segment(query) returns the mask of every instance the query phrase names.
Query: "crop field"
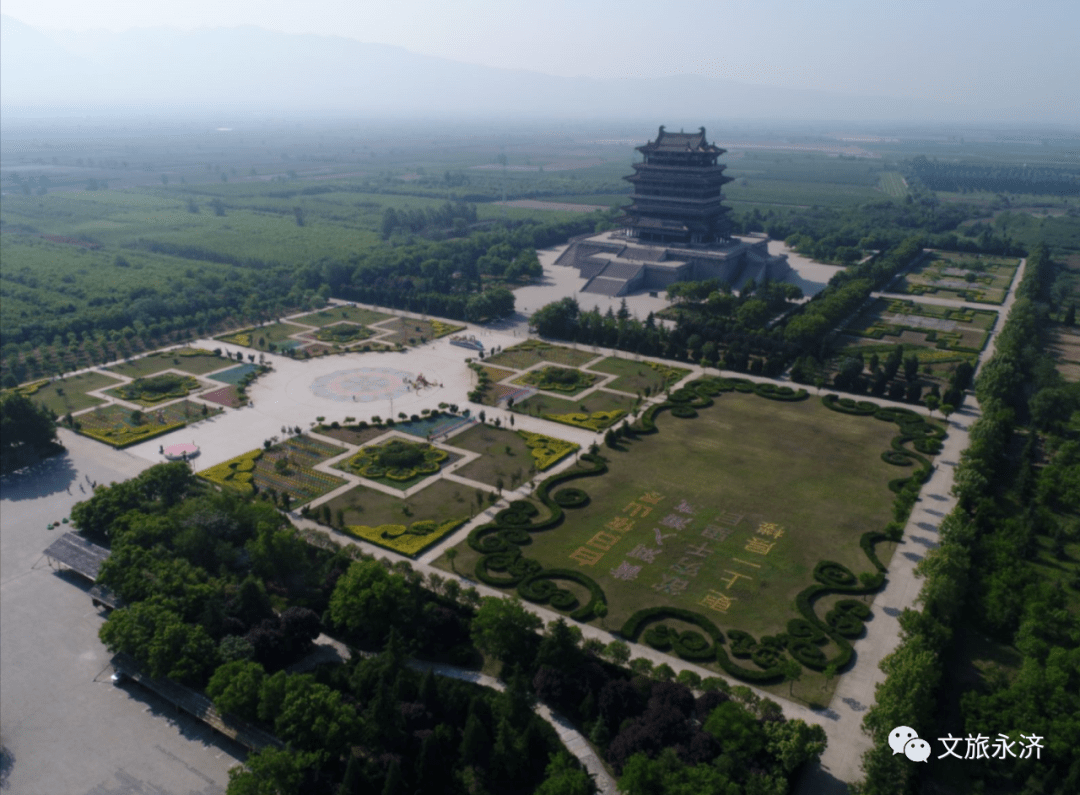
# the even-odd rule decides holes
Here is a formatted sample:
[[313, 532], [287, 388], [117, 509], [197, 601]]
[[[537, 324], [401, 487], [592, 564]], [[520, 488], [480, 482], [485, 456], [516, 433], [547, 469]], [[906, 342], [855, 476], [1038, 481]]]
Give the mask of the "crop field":
[[903, 177], [899, 172], [891, 171], [886, 172], [882, 172], [880, 176], [880, 189], [887, 195], [897, 198], [902, 198], [908, 194], [908, 189]]
[[797, 207], [827, 206], [842, 207], [853, 207], [883, 198], [883, 194], [874, 187], [856, 185], [793, 181], [772, 179], [756, 179], [749, 177], [744, 185], [741, 179], [724, 186], [724, 192], [731, 206], [762, 204], [760, 205], [789, 205]]
[[1018, 259], [951, 252], [935, 252], [917, 268], [907, 273], [889, 289], [894, 292], [916, 295], [931, 295], [941, 298], [951, 298], [972, 302], [994, 304], [1002, 303], [1019, 265]]

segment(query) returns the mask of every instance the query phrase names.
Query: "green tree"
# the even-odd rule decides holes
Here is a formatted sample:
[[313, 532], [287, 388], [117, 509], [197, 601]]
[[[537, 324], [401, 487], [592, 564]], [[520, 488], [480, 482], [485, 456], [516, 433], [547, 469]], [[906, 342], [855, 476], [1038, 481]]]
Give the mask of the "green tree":
[[206, 688], [207, 695], [213, 700], [215, 706], [220, 712], [229, 713], [246, 720], [253, 720], [257, 717], [260, 694], [266, 671], [257, 662], [235, 661], [220, 665], [212, 676]]
[[545, 779], [535, 791], [535, 795], [592, 795], [597, 792], [595, 782], [577, 760], [564, 751], [551, 755], [545, 771]]
[[320, 765], [325, 755], [319, 752], [300, 752], [289, 749], [268, 748], [250, 754], [242, 767], [238, 766], [230, 769], [227, 795], [301, 795], [308, 771]]
[[401, 575], [389, 573], [378, 561], [354, 561], [345, 574], [340, 577], [331, 596], [329, 609], [332, 621], [353, 631], [362, 632], [378, 642], [384, 641], [392, 626], [408, 624], [413, 614], [413, 594]]
[[43, 407], [37, 407], [26, 396], [16, 393], [9, 393], [0, 397], [0, 473], [5, 474], [63, 450], [57, 439], [55, 415]]
[[789, 775], [804, 763], [819, 758], [826, 748], [827, 740], [824, 730], [820, 725], [807, 723], [798, 719], [783, 721], [767, 721], [761, 724], [767, 737], [766, 749], [779, 761], [785, 775]]
[[471, 624], [471, 638], [480, 650], [497, 658], [505, 663], [519, 663], [532, 662], [528, 659], [536, 641], [536, 632], [543, 624], [542, 620], [527, 610], [517, 596], [509, 599], [500, 597], [484, 597]]
[[340, 758], [357, 736], [360, 728], [360, 720], [351, 704], [342, 703], [342, 692], [316, 682], [311, 677], [294, 675], [288, 678], [280, 710], [276, 716], [274, 724], [277, 735], [282, 739], [300, 749], [312, 751], [323, 750], [333, 759]]
[[185, 623], [172, 604], [160, 597], [113, 611], [98, 633], [102, 641], [111, 652], [123, 651], [131, 655], [145, 665], [149, 675], [156, 678], [165, 677], [201, 684], [217, 662], [217, 648], [213, 640], [201, 626]]

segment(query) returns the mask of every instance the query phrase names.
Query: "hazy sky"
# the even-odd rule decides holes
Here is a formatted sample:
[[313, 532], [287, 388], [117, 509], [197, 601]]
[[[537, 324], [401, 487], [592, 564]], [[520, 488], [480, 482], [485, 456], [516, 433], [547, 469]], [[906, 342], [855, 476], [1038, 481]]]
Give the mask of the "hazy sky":
[[490, 66], [519, 68], [566, 76], [618, 77], [694, 73], [748, 82], [864, 94], [945, 100], [989, 108], [1054, 105], [1080, 106], [1080, 2], [1076, 0], [1008, 0], [874, 0], [648, 0], [381, 0], [167, 0], [3, 0], [2, 12], [38, 28], [122, 31], [133, 27], [164, 26], [186, 29], [250, 24], [284, 32], [334, 35], [404, 47], [412, 51]]

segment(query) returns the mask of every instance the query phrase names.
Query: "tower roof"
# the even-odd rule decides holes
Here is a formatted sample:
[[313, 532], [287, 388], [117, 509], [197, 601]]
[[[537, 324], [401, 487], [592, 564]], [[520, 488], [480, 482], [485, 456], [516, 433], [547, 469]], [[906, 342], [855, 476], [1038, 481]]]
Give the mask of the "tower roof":
[[636, 149], [645, 152], [686, 152], [719, 153], [725, 151], [707, 142], [705, 128], [701, 127], [697, 132], [691, 133], [678, 132], [678, 133], [666, 132], [665, 127], [661, 125], [656, 139]]

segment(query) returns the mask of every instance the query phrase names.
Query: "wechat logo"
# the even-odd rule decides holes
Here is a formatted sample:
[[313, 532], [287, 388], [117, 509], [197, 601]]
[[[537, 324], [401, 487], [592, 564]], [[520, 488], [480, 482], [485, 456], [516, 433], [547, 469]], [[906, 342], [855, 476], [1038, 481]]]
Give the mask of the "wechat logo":
[[931, 752], [930, 744], [926, 741], [919, 738], [915, 730], [906, 726], [900, 726], [893, 729], [889, 735], [889, 743], [894, 755], [902, 753], [910, 760], [916, 762], [926, 762]]

